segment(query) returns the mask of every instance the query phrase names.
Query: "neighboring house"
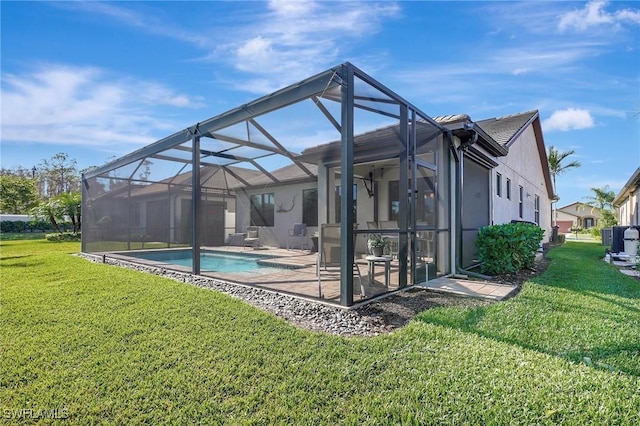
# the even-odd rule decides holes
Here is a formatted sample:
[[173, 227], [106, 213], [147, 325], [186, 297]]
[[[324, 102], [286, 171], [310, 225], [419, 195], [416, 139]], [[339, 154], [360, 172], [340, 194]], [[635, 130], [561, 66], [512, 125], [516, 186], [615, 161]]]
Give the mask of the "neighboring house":
[[[514, 221], [536, 222], [551, 236], [551, 200], [554, 194], [537, 110], [474, 122], [467, 114], [431, 118], [348, 62], [235, 109], [206, 120], [83, 175], [83, 252], [105, 251], [114, 241], [129, 245], [133, 235], [152, 235], [155, 242], [175, 243], [200, 242], [193, 247], [193, 272], [199, 273], [199, 246], [223, 244], [226, 234], [245, 232], [248, 226], [259, 226], [260, 245], [286, 248], [289, 231], [295, 223], [307, 223], [309, 235], [326, 225], [340, 224], [340, 244], [336, 246], [343, 271], [340, 275], [340, 304], [353, 304], [353, 276], [351, 267], [355, 257], [365, 254], [367, 234], [378, 225], [393, 243], [399, 288], [438, 276], [461, 273], [478, 263], [475, 241], [480, 227]], [[105, 223], [114, 228], [106, 232]]]
[[597, 226], [600, 215], [599, 209], [580, 202], [575, 202], [557, 209], [554, 213], [557, 223], [559, 233], [570, 233], [573, 227], [574, 228], [588, 229]]
[[640, 225], [640, 168], [639, 166], [615, 198], [613, 204], [618, 210], [619, 214], [618, 221], [618, 225], [623, 226], [636, 226]]
[[3, 221], [15, 221], [28, 222], [32, 220], [33, 216], [28, 215], [10, 214], [0, 214], [0, 222]]
[[[476, 252], [473, 242], [478, 229], [489, 224], [500, 224], [514, 221], [524, 221], [536, 223], [545, 230], [546, 238], [550, 238], [551, 220], [551, 203], [554, 193], [538, 111], [530, 111], [506, 116], [476, 121], [475, 126], [485, 132], [504, 151], [491, 151], [483, 150], [477, 153], [470, 151], [468, 156], [470, 161], [465, 164], [464, 181], [463, 223], [462, 228], [466, 244], [463, 249], [463, 265], [469, 266], [475, 260]], [[468, 116], [458, 116], [457, 120], [437, 118], [444, 126], [451, 127], [454, 121], [468, 127], [471, 121]]]

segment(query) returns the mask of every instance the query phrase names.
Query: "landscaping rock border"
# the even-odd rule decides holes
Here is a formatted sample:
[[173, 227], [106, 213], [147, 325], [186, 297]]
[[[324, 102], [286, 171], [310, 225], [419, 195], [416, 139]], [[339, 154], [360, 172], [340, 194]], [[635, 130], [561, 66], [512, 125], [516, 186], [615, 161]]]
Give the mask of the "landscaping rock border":
[[228, 282], [208, 277], [135, 263], [100, 255], [80, 253], [80, 256], [90, 261], [123, 267], [170, 278], [174, 280], [217, 291], [230, 295], [284, 319], [300, 328], [343, 336], [375, 336], [391, 332], [403, 326], [420, 312], [431, 308], [445, 306], [466, 306], [470, 307], [483, 306], [494, 303], [494, 301], [441, 293], [417, 287], [411, 287], [406, 290], [393, 293], [352, 308], [346, 308], [275, 292], [252, 286]]

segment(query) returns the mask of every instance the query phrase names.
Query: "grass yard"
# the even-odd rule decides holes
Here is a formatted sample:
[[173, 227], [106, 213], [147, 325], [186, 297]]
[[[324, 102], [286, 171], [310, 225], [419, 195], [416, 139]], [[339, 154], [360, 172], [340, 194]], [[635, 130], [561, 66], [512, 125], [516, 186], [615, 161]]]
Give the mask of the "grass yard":
[[374, 338], [343, 338], [299, 330], [280, 319], [227, 296], [163, 278], [100, 264], [94, 264], [74, 256], [80, 244], [2, 240], [1, 245], [1, 364], [0, 403], [3, 420], [23, 424], [57, 416], [61, 424], [109, 423], [276, 424], [640, 424], [640, 282], [618, 273], [612, 266], [598, 260], [605, 250], [597, 244], [570, 243], [549, 253], [553, 260], [546, 274], [527, 283], [520, 294], [507, 301], [482, 308], [443, 308], [425, 311], [400, 331]]
[[46, 232], [38, 232], [10, 233], [2, 232], [0, 235], [0, 240], [7, 240], [5, 241], [14, 240], [41, 240], [46, 238]]

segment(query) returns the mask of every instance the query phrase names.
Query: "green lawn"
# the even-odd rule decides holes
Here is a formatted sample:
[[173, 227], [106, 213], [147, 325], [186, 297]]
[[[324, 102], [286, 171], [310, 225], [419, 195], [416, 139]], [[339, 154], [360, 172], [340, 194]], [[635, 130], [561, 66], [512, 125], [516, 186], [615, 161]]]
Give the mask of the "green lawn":
[[294, 424], [640, 424], [640, 283], [619, 273], [597, 258], [603, 255], [602, 245], [572, 242], [551, 252], [553, 261], [547, 273], [524, 286], [522, 293], [505, 302], [474, 309], [449, 308], [426, 311], [399, 332], [374, 338], [343, 338], [299, 330], [282, 320], [225, 295], [158, 277], [87, 261], [71, 255], [79, 250], [79, 243], [1, 241], [1, 367], [0, 400], [2, 420], [44, 416], [40, 410], [58, 410], [59, 423]]
[[0, 240], [40, 240], [46, 238], [46, 232], [38, 232], [10, 233], [2, 232], [0, 235]]

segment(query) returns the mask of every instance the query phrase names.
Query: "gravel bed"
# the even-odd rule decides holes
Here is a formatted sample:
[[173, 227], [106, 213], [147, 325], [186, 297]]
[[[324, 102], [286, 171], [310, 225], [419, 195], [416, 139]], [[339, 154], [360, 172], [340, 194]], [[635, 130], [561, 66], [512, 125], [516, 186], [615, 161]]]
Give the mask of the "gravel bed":
[[[426, 309], [442, 306], [482, 306], [496, 302], [440, 293], [415, 287], [380, 298], [364, 305], [349, 309], [278, 293], [256, 287], [222, 281], [217, 279], [135, 263], [113, 258], [105, 257], [104, 263], [123, 267], [170, 278], [178, 281], [221, 292], [243, 300], [252, 305], [278, 316], [303, 329], [343, 336], [375, 336], [390, 332], [403, 326], [417, 314]], [[92, 262], [103, 263], [103, 256], [81, 253], [78, 255]]]

